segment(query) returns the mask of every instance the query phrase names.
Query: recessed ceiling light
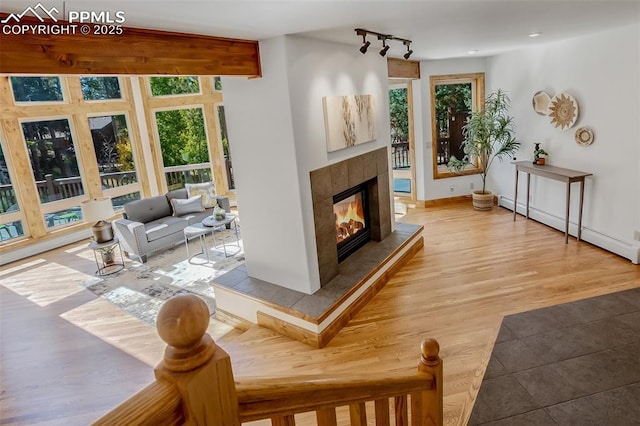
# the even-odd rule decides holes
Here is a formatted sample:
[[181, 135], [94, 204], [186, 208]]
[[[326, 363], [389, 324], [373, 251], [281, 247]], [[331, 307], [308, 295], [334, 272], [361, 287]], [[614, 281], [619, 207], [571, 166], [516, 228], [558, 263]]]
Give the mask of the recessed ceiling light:
[[469, 49], [468, 54], [474, 54], [478, 53], [478, 50], [470, 50]]
[[534, 32], [527, 35], [530, 37], [533, 38], [540, 36], [543, 33], [541, 32]]

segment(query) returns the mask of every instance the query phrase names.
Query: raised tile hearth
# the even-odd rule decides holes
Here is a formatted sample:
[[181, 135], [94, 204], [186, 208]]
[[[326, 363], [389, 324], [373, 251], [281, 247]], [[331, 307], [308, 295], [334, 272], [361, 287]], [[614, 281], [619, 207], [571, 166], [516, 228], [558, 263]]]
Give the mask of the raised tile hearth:
[[241, 266], [215, 279], [213, 283], [217, 303], [228, 308], [216, 311], [216, 316], [220, 320], [239, 325], [257, 324], [316, 347], [324, 347], [348, 322], [386, 283], [423, 245], [422, 226], [400, 223], [396, 223], [396, 229], [382, 241], [371, 241], [337, 266], [337, 275], [315, 293], [310, 295], [247, 276], [246, 265]]

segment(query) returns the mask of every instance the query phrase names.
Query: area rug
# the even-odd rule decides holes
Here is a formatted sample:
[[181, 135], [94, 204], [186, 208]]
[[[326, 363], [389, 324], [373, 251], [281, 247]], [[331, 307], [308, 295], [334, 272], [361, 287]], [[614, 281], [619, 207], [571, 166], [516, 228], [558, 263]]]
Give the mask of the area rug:
[[[163, 303], [172, 296], [182, 294], [194, 294], [205, 300], [212, 315], [216, 308], [214, 292], [211, 283], [215, 278], [243, 264], [245, 259], [241, 239], [237, 242], [232, 230], [215, 231], [217, 247], [213, 248], [213, 239], [209, 234], [206, 238], [206, 243], [209, 254], [209, 262], [203, 253], [188, 260], [185, 244], [181, 243], [163, 251], [148, 256], [148, 261], [143, 263], [125, 258], [125, 266], [123, 270], [111, 275], [93, 277], [84, 281], [82, 285], [95, 294], [111, 302], [126, 312], [155, 327], [156, 316]], [[189, 242], [189, 252], [192, 256], [201, 250], [198, 238]], [[221, 242], [224, 239], [229, 257], [225, 256]]]

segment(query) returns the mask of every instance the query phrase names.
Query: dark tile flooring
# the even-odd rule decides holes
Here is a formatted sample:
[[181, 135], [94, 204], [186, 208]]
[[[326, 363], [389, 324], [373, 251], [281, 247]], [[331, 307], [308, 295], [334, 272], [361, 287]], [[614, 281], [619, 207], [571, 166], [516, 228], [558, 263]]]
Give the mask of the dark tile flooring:
[[508, 316], [504, 318], [468, 425], [596, 425], [609, 426], [640, 425], [640, 288], [625, 291]]

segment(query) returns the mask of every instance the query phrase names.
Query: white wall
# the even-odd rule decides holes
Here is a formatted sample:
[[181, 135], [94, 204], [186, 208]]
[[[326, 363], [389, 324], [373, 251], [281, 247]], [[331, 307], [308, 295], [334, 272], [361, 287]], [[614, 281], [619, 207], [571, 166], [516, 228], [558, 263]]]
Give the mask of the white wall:
[[[519, 159], [532, 159], [533, 142], [541, 142], [544, 149], [549, 152], [548, 164], [594, 173], [586, 182], [583, 223], [585, 239], [623, 255], [628, 248], [637, 258], [637, 242], [633, 241], [633, 232], [640, 227], [640, 24], [614, 30], [501, 55], [488, 59], [486, 68], [487, 92], [498, 87], [508, 90], [512, 100], [512, 113], [517, 123], [517, 135], [523, 145], [518, 155]], [[536, 114], [531, 107], [533, 94], [541, 90], [547, 91], [551, 96], [564, 91], [572, 95], [579, 104], [579, 118], [573, 128], [563, 131], [551, 126], [549, 117]], [[565, 213], [565, 186], [561, 183], [533, 176], [531, 205], [540, 213], [541, 220], [555, 226]], [[489, 187], [512, 203], [514, 172], [513, 166], [507, 163], [495, 165], [490, 175]], [[595, 142], [589, 147], [580, 146], [574, 142], [575, 129], [586, 125], [594, 131]], [[573, 184], [571, 222], [577, 222], [578, 185]], [[522, 186], [519, 190], [519, 201], [523, 203], [526, 186]]]
[[[353, 46], [292, 36], [287, 36], [260, 42], [263, 79], [224, 78], [225, 107], [236, 180], [238, 203], [241, 214], [243, 239], [249, 275], [276, 284], [310, 294], [320, 289], [309, 172], [313, 170], [390, 144], [386, 60], [373, 52], [363, 55]], [[372, 93], [375, 99], [378, 137], [376, 141], [327, 154], [322, 97]]]
[[[423, 174], [416, 172], [416, 181], [422, 176], [423, 180], [416, 183], [417, 195], [417, 200], [431, 200], [452, 197], [471, 193], [470, 185], [472, 181], [477, 189], [481, 183], [479, 175], [465, 176], [457, 176], [449, 178], [433, 179], [431, 100], [430, 87], [430, 76], [435, 75], [443, 75], [485, 72], [485, 58], [463, 58], [455, 59], [431, 61], [421, 61], [420, 65], [421, 79], [421, 98], [423, 102], [421, 121], [422, 127], [422, 142], [416, 137], [416, 164], [423, 169]], [[449, 189], [454, 185], [454, 190]]]
[[242, 235], [248, 272], [251, 276], [297, 290], [308, 291], [310, 282], [305, 253], [301, 248], [304, 244], [304, 235], [298, 231], [303, 227], [292, 125], [291, 108], [289, 100], [288, 76], [284, 36], [260, 43], [263, 78], [254, 79], [240, 78], [222, 78], [225, 95], [225, 111], [232, 154], [238, 206], [242, 213], [241, 221]]

